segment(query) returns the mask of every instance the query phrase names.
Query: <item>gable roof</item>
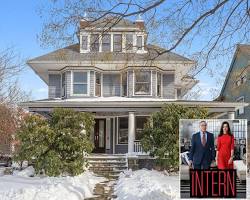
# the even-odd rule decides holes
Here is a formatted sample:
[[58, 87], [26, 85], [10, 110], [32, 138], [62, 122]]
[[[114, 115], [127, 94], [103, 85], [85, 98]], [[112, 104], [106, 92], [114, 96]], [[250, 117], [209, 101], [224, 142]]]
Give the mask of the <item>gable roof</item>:
[[149, 52], [145, 53], [136, 53], [130, 52], [132, 53], [118, 52], [98, 52], [80, 53], [80, 48], [79, 44], [75, 44], [54, 51], [49, 53], [32, 59], [27, 61], [28, 64], [41, 62], [39, 63], [54, 61], [94, 61], [92, 60], [99, 61], [103, 61], [107, 60], [112, 61], [126, 61], [130, 60], [139, 61], [145, 61], [149, 60], [164, 61], [190, 62], [194, 63], [195, 62], [185, 57], [175, 53], [171, 52], [167, 52], [159, 55], [158, 51], [159, 52], [166, 50], [158, 46], [149, 44], [144, 48]]
[[237, 57], [237, 55], [239, 52], [240, 51], [242, 52], [240, 53], [245, 53], [249, 55], [250, 55], [250, 45], [246, 44], [238, 44], [236, 48], [235, 52], [233, 56], [232, 62], [231, 63], [227, 74], [221, 90], [219, 97], [215, 98], [217, 99], [220, 99], [222, 96], [228, 81], [229, 77], [231, 73], [235, 62]]

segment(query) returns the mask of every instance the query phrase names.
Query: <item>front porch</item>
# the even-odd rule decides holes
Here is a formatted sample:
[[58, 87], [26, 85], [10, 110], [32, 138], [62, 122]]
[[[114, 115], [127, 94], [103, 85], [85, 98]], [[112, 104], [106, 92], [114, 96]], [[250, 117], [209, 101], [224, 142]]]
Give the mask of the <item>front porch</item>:
[[190, 107], [200, 106], [206, 108], [209, 114], [209, 118], [222, 118], [235, 119], [235, 111], [248, 105], [248, 104], [240, 102], [228, 102], [206, 101], [171, 100], [159, 98], [139, 98], [113, 97], [97, 97], [95, 98], [63, 99], [53, 99], [34, 101], [22, 103], [22, 106], [28, 108], [29, 111], [39, 113], [45, 116], [49, 116], [52, 110], [57, 107], [71, 108], [81, 112], [90, 112], [94, 114], [96, 122], [97, 122], [91, 138], [95, 146], [94, 152], [99, 153], [114, 154], [145, 155], [142, 149], [140, 142], [141, 135], [140, 134], [146, 119], [148, 117], [154, 112], [159, 111], [164, 105], [171, 104], [177, 104]]

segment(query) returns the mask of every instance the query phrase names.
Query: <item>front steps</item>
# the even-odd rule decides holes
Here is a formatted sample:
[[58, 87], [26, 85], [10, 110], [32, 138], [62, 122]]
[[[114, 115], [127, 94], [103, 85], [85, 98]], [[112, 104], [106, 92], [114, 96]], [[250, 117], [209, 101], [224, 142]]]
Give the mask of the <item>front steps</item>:
[[98, 175], [103, 176], [109, 179], [116, 179], [118, 178], [120, 173], [128, 169], [128, 165], [126, 156], [122, 155], [91, 155], [86, 159], [88, 159], [89, 165], [89, 170], [94, 172], [94, 173]]

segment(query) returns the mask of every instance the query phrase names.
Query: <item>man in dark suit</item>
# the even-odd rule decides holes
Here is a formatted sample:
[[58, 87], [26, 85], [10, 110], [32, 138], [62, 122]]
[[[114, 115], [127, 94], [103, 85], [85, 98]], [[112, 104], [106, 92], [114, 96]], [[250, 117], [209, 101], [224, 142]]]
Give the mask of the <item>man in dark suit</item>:
[[209, 169], [211, 164], [215, 159], [214, 139], [214, 135], [213, 134], [206, 131], [207, 127], [207, 125], [206, 121], [202, 121], [199, 123], [200, 127], [200, 131], [192, 135], [191, 146], [189, 157], [190, 165], [189, 163], [190, 168], [197, 169]]

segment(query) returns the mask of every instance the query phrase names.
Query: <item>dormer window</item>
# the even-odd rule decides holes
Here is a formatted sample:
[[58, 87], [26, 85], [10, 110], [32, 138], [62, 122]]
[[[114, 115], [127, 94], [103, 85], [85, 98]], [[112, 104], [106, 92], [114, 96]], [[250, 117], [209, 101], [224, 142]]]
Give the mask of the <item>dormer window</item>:
[[142, 45], [143, 47], [142, 43], [143, 45], [143, 37], [141, 36], [137, 36], [137, 43], [136, 47], [137, 45], [137, 50], [142, 50]]
[[109, 34], [104, 34], [102, 37], [102, 51], [105, 52], [110, 52], [111, 50], [111, 35]]
[[126, 51], [130, 51], [133, 50], [133, 34], [126, 34]]
[[91, 37], [91, 51], [94, 52], [98, 52], [99, 50], [99, 34], [92, 34]]
[[82, 50], [83, 50], [87, 51], [88, 49], [88, 37], [89, 36], [85, 35], [83, 36], [82, 37], [81, 46]]
[[116, 52], [121, 52], [122, 50], [122, 34], [114, 34], [113, 39], [113, 51]]

